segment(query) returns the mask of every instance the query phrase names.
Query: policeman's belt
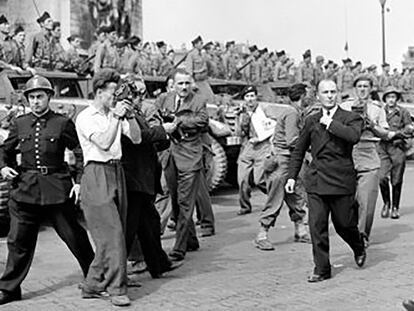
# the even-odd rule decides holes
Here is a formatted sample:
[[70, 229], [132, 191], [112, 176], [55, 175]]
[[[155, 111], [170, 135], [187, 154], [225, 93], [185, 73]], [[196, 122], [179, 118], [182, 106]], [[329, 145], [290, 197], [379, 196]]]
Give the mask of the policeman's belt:
[[20, 168], [22, 172], [33, 173], [38, 173], [44, 175], [49, 175], [55, 173], [61, 172], [65, 172], [67, 171], [66, 167], [62, 166], [61, 167], [49, 166], [41, 166], [37, 167], [20, 167]]

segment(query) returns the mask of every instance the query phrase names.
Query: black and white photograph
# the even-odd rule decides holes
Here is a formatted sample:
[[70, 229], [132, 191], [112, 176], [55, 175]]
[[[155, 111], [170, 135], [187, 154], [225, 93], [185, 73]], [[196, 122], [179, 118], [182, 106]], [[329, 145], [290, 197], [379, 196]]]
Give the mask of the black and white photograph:
[[0, 0], [0, 311], [78, 311], [87, 310], [210, 311], [233, 310], [250, 311], [395, 311], [414, 311], [414, 172], [414, 0]]

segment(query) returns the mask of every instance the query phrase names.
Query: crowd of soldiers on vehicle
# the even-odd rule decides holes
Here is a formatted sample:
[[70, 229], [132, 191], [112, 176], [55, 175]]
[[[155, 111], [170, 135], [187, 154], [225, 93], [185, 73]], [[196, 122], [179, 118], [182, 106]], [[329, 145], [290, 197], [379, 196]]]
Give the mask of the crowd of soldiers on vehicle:
[[[73, 71], [82, 74], [94, 73], [101, 68], [112, 68], [122, 73], [131, 72], [146, 76], [168, 76], [185, 61], [190, 52], [183, 48], [175, 50], [164, 41], [152, 42], [143, 42], [140, 37], [133, 35], [129, 38], [119, 37], [115, 26], [102, 26], [95, 31], [95, 38], [88, 50], [82, 48], [83, 39], [77, 34], [70, 35], [67, 39], [70, 48], [64, 49], [62, 43], [60, 22], [53, 19], [47, 11], [36, 20], [42, 29], [26, 40], [26, 30], [19, 24], [12, 30], [6, 16], [0, 16], [0, 64], [2, 68], [14, 70], [18, 72], [25, 70], [35, 73], [37, 69]], [[229, 41], [225, 43], [214, 41], [205, 42], [198, 36], [193, 49], [198, 50], [206, 65], [206, 75], [211, 78], [234, 80], [242, 80], [255, 85], [278, 81], [306, 83], [315, 86], [322, 79], [332, 79], [336, 82], [341, 93], [347, 95], [352, 89], [352, 82], [356, 76], [362, 73], [369, 74], [374, 82], [373, 91], [384, 91], [388, 86], [393, 86], [404, 92], [414, 91], [414, 68], [406, 68], [401, 72], [384, 62], [380, 71], [375, 64], [364, 64], [360, 61], [353, 61], [349, 58], [344, 59], [339, 63], [320, 55], [314, 57], [309, 49], [304, 52], [300, 62], [293, 60], [285, 50], [272, 51], [266, 47], [259, 48], [255, 45], [250, 45]]]

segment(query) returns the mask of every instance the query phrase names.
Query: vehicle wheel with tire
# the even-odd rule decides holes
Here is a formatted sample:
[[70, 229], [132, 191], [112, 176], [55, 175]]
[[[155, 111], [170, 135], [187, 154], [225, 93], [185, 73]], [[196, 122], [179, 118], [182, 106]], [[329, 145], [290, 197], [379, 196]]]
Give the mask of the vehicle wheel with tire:
[[207, 175], [207, 183], [209, 186], [209, 190], [212, 191], [218, 187], [225, 179], [227, 171], [227, 159], [225, 151], [222, 146], [218, 142], [218, 141], [211, 137], [211, 146], [213, 155], [210, 159], [209, 164], [209, 168]]

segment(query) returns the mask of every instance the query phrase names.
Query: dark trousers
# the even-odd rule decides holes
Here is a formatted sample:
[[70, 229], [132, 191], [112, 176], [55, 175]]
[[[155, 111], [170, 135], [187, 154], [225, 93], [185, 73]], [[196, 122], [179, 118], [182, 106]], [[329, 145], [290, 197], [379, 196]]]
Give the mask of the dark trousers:
[[171, 264], [167, 255], [162, 248], [160, 236], [160, 217], [154, 205], [155, 195], [151, 195], [146, 193], [134, 191], [128, 191], [128, 208], [127, 217], [126, 240], [126, 244], [127, 254], [129, 254], [135, 238], [137, 236], [148, 270], [152, 276], [157, 276], [165, 271]]
[[90, 265], [94, 257], [94, 253], [85, 229], [79, 223], [76, 218], [75, 208], [73, 201], [69, 200], [63, 204], [42, 206], [17, 202], [10, 198], [9, 204], [10, 216], [11, 220], [7, 243], [8, 243], [8, 255], [6, 267], [3, 275], [0, 280], [0, 289], [9, 292], [19, 292], [21, 284], [29, 271], [33, 259], [40, 225], [46, 220], [50, 222], [59, 236], [67, 245], [78, 261], [82, 269], [84, 277], [86, 276]]
[[211, 202], [207, 181], [205, 174], [200, 180], [200, 186], [197, 192], [196, 204], [197, 210], [197, 217], [200, 221], [200, 225], [202, 229], [210, 230], [214, 232], [215, 230], [215, 224], [214, 215]]
[[96, 253], [87, 275], [85, 285], [89, 290], [98, 291], [106, 290], [110, 295], [124, 295], [127, 291], [126, 249], [125, 242], [124, 226], [126, 225], [127, 201], [125, 178], [123, 169], [119, 162], [112, 164], [90, 162], [85, 167], [81, 182], [81, 206], [84, 212], [86, 222], [92, 238], [96, 247]]
[[315, 263], [314, 273], [321, 275], [331, 274], [331, 267], [329, 259], [329, 234], [328, 230], [329, 222], [329, 215], [331, 212], [331, 218], [336, 231], [339, 235], [351, 248], [355, 254], [360, 255], [364, 249], [362, 237], [358, 229], [358, 206], [355, 202], [355, 195], [320, 195], [313, 193], [308, 193], [309, 211], [309, 226], [312, 242], [314, 263]]
[[175, 251], [185, 254], [187, 249], [187, 245], [198, 246], [198, 240], [196, 234], [195, 226], [193, 220], [193, 215], [195, 207], [197, 194], [202, 176], [202, 169], [191, 171], [182, 171], [177, 168], [172, 158], [165, 170], [165, 176], [170, 193], [172, 202], [173, 214], [177, 215], [176, 236], [176, 240], [173, 249]]

